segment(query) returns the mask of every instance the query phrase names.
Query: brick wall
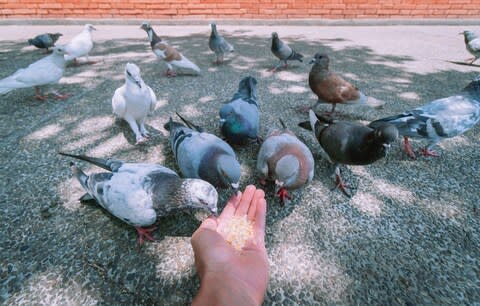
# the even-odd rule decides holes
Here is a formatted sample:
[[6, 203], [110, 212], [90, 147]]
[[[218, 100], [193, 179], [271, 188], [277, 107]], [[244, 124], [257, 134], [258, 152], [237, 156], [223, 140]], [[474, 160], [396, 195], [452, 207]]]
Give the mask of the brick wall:
[[205, 19], [209, 18], [224, 19], [284, 19], [288, 18], [297, 19], [306, 18], [342, 19], [409, 18], [478, 18], [480, 14], [480, 0], [332, 0], [319, 1], [307, 0], [205, 0], [0, 0], [0, 18], [123, 18], [154, 19]]

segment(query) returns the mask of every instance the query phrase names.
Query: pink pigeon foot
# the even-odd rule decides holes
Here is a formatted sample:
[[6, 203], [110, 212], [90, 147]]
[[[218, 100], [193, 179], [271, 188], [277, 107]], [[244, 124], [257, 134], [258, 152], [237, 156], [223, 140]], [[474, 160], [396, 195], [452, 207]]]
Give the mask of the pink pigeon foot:
[[280, 202], [283, 206], [285, 203], [286, 199], [287, 199], [291, 200], [292, 198], [288, 193], [287, 189], [283, 187], [278, 190], [277, 195], [278, 195], [280, 199]]
[[408, 139], [408, 137], [404, 136], [404, 147], [405, 151], [409, 157], [410, 156], [412, 159], [416, 159], [416, 156], [410, 143]]
[[143, 244], [145, 238], [151, 241], [156, 241], [154, 237], [151, 234], [153, 231], [157, 229], [156, 225], [151, 227], [146, 227], [148, 228], [140, 227], [135, 227], [137, 231], [139, 244]]
[[170, 69], [168, 69], [166, 73], [166, 76], [169, 77], [176, 77], [177, 75], [175, 71]]
[[348, 186], [342, 179], [339, 173], [339, 172], [335, 174], [336, 180], [336, 185], [334, 189], [338, 189], [337, 188], [344, 193], [347, 197], [351, 197], [351, 196], [347, 191]]
[[436, 152], [427, 148], [428, 147], [426, 147], [422, 149], [421, 152], [423, 156], [427, 156], [438, 157], [441, 156]]

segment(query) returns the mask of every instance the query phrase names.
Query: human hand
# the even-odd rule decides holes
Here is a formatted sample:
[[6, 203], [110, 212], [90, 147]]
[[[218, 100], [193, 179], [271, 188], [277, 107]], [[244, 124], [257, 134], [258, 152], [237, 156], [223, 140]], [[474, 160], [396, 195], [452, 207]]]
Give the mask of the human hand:
[[[260, 305], [263, 300], [268, 281], [268, 261], [264, 242], [265, 232], [266, 204], [263, 190], [257, 189], [252, 185], [246, 187], [245, 191], [231, 198], [218, 218], [211, 217], [203, 221], [201, 225], [193, 235], [191, 240], [195, 256], [195, 265], [201, 280], [200, 290], [193, 302], [194, 305], [201, 305], [208, 301], [208, 305], [222, 304], [227, 305]], [[248, 220], [253, 223], [253, 237], [247, 241], [245, 246], [242, 250], [238, 251], [226, 241], [225, 227], [233, 216], [243, 216], [247, 215]]]

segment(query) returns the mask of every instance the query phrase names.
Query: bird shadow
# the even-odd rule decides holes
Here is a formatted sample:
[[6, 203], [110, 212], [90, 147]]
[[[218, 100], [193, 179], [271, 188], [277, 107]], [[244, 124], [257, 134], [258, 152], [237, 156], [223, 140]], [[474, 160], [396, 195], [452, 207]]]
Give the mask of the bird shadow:
[[454, 61], [446, 60], [446, 62], [447, 62], [459, 65], [467, 66], [476, 67], [480, 67], [480, 64], [476, 64], [459, 61]]

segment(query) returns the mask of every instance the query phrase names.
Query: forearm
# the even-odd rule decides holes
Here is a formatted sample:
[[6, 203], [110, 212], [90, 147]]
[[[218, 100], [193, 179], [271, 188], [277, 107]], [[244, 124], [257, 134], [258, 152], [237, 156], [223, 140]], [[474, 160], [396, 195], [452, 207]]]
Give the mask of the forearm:
[[227, 280], [217, 277], [211, 276], [213, 277], [206, 277], [202, 278], [200, 288], [192, 303], [192, 306], [205, 306], [203, 305], [214, 306], [228, 305], [235, 306], [237, 305], [242, 306], [254, 306], [261, 305], [262, 301], [257, 301], [254, 297], [249, 295], [249, 290], [241, 282], [233, 280], [234, 279]]

